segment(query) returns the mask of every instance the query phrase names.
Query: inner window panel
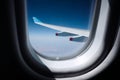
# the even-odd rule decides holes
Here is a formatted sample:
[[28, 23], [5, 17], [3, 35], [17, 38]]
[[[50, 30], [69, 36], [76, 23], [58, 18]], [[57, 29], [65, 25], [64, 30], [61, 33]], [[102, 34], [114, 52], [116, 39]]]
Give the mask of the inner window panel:
[[94, 14], [95, 0], [27, 0], [27, 7], [26, 5], [27, 13], [27, 28], [29, 40], [32, 47], [37, 54], [47, 59], [51, 59], [58, 60], [66, 59], [74, 57], [78, 55], [80, 55], [80, 51], [83, 50], [83, 49], [87, 42], [90, 36], [90, 32], [91, 32], [93, 18]]

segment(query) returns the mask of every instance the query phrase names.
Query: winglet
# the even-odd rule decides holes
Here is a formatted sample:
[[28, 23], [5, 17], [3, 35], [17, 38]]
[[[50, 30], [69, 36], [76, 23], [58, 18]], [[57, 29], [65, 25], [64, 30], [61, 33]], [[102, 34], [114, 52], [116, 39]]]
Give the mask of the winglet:
[[37, 23], [42, 23], [40, 20], [35, 17], [33, 17], [33, 19], [34, 23], [39, 24]]

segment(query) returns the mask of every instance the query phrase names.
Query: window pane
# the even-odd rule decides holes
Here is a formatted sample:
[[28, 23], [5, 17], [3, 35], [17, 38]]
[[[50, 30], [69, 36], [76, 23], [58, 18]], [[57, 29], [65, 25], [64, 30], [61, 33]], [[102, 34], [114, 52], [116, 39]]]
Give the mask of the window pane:
[[40, 55], [48, 59], [67, 59], [80, 54], [79, 52], [82, 50], [86, 43], [89, 37], [91, 27], [92, 23], [93, 14], [94, 10], [95, 0], [27, 0], [27, 11], [28, 29], [30, 43], [35, 51]]

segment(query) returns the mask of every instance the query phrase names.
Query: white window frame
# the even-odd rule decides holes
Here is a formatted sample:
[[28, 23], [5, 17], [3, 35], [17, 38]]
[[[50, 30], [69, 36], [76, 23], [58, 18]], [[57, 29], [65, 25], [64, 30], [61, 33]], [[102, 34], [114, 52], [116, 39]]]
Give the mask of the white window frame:
[[100, 11], [98, 23], [95, 35], [95, 37], [92, 44], [91, 45], [87, 51], [84, 51], [86, 52], [82, 55], [80, 55], [74, 58], [66, 60], [62, 60], [58, 61], [50, 60], [44, 58], [38, 55], [39, 58], [41, 62], [49, 68], [52, 72], [59, 73], [66, 73], [71, 72], [80, 71], [90, 66], [101, 56], [103, 49], [105, 36], [107, 23], [109, 14], [109, 6], [110, 8], [108, 0], [102, 0], [101, 2], [101, 6]]

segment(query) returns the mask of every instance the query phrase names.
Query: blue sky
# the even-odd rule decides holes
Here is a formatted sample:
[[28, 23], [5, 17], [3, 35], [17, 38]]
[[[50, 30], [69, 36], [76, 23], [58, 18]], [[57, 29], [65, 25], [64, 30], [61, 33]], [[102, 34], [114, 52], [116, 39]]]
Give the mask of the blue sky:
[[[88, 29], [89, 31], [89, 23], [92, 7], [93, 1], [95, 0], [27, 0], [27, 9], [28, 27], [29, 35], [31, 43], [35, 48], [37, 42], [38, 44], [39, 42], [39, 49], [42, 51], [44, 45], [43, 43], [48, 43], [48, 44], [49, 46], [50, 44], [48, 42], [52, 39], [49, 38], [55, 38], [55, 44], [60, 45], [59, 47], [54, 46], [54, 48], [59, 48], [59, 53], [60, 53], [62, 46], [61, 48], [61, 43], [65, 43], [70, 44], [65, 46], [67, 46], [66, 50], [61, 52], [64, 54], [70, 52], [67, 50], [72, 49], [67, 47], [72, 46], [74, 47], [73, 50], [74, 52], [74, 49], [78, 48], [80, 43], [70, 43], [67, 37], [63, 38], [60, 37], [61, 40], [56, 41], [56, 38], [55, 33], [58, 32], [58, 31], [47, 28], [34, 24], [32, 17], [36, 17], [42, 21], [42, 22], [51, 24], [63, 26], [68, 27], [82, 29]], [[66, 43], [66, 38], [68, 40]], [[46, 45], [47, 48], [47, 44], [44, 44]], [[74, 46], [77, 45], [77, 47]], [[48, 52], [50, 51], [45, 51]], [[53, 53], [55, 54], [54, 51]], [[58, 53], [57, 51], [56, 53]], [[46, 39], [47, 38], [49, 39]], [[46, 40], [43, 40], [44, 39]], [[44, 54], [44, 51], [43, 52]]]

